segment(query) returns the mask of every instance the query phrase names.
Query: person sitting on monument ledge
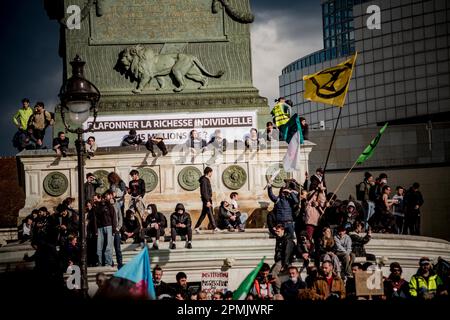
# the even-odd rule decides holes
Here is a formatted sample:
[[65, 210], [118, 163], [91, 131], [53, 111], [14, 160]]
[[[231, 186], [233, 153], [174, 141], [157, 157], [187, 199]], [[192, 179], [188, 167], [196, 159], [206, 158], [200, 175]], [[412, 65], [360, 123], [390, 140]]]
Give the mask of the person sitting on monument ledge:
[[184, 205], [182, 203], [178, 203], [175, 208], [175, 212], [172, 213], [170, 217], [171, 227], [171, 234], [170, 249], [176, 249], [176, 245], [175, 243], [177, 235], [182, 236], [187, 236], [186, 243], [185, 247], [188, 249], [192, 249], [192, 223], [190, 215], [185, 209]]
[[167, 226], [167, 221], [163, 213], [159, 212], [155, 204], [149, 204], [147, 207], [147, 212], [148, 214], [145, 221], [146, 228], [144, 233], [151, 238], [153, 243], [153, 249], [158, 250], [159, 248], [159, 240], [162, 235], [164, 238], [165, 230]]
[[258, 131], [256, 128], [251, 128], [250, 133], [249, 135], [245, 137], [245, 146], [246, 150], [251, 150], [251, 151], [255, 150], [258, 151], [262, 148], [265, 148], [265, 144], [263, 143], [261, 143], [261, 139], [259, 138]]
[[216, 129], [213, 136], [212, 136], [210, 140], [207, 144], [207, 146], [211, 146], [215, 148], [214, 149], [219, 151], [220, 152], [225, 152], [227, 148], [227, 141], [224, 137], [223, 139], [222, 133], [220, 129]]
[[153, 157], [155, 157], [157, 156], [155, 152], [154, 151], [154, 145], [155, 145], [162, 151], [162, 155], [164, 156], [168, 154], [168, 151], [163, 139], [164, 138], [155, 136], [156, 137], [150, 136], [152, 137], [149, 137], [145, 145], [148, 151], [149, 150], [150, 151]]
[[64, 135], [66, 134], [62, 131], [59, 131], [57, 137], [53, 139], [53, 149], [55, 150], [58, 157], [61, 157], [61, 155], [66, 158], [67, 154], [69, 145], [69, 138]]
[[307, 123], [305, 118], [303, 117], [301, 117], [299, 118], [301, 127], [302, 133], [304, 140], [309, 140], [309, 125]]
[[87, 140], [85, 144], [85, 147], [86, 151], [88, 154], [87, 158], [90, 159], [93, 157], [94, 157], [94, 153], [95, 153], [97, 149], [97, 145], [95, 141], [95, 137], [94, 136], [90, 136]]
[[137, 131], [134, 129], [132, 129], [128, 132], [130, 133], [124, 137], [121, 143], [121, 146], [137, 146], [142, 144], [143, 142], [140, 136], [138, 134], [137, 136]]
[[199, 152], [203, 152], [207, 144], [206, 140], [202, 139], [199, 135], [197, 130], [191, 130], [189, 136], [189, 137], [185, 143], [186, 146], [191, 153], [196, 154]]
[[240, 231], [244, 231], [240, 218], [240, 212], [234, 209], [233, 208], [231, 204], [227, 201], [226, 200], [221, 202], [219, 212], [219, 228], [224, 229], [228, 229], [228, 231], [233, 232], [238, 230]]
[[262, 137], [268, 144], [272, 142], [273, 141], [278, 141], [279, 139], [279, 130], [276, 128], [275, 128], [273, 123], [271, 122], [267, 122], [266, 124], [266, 128], [263, 134], [263, 137]]
[[[243, 229], [244, 228], [247, 220], [248, 218], [248, 213], [242, 212], [240, 211], [239, 206], [237, 202], [239, 197], [239, 194], [236, 192], [231, 192], [230, 196], [230, 200], [229, 202], [234, 210], [240, 214], [240, 220], [242, 224]], [[240, 230], [243, 231], [245, 230]]]

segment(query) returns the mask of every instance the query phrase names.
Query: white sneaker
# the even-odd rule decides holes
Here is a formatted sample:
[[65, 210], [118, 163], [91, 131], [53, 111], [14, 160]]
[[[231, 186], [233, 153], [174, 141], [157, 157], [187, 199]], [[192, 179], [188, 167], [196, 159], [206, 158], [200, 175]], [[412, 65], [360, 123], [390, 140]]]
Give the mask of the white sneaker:
[[200, 229], [199, 228], [195, 228], [194, 230], [196, 234], [200, 234]]
[[216, 227], [213, 231], [213, 233], [220, 232], [222, 231], [220, 229]]

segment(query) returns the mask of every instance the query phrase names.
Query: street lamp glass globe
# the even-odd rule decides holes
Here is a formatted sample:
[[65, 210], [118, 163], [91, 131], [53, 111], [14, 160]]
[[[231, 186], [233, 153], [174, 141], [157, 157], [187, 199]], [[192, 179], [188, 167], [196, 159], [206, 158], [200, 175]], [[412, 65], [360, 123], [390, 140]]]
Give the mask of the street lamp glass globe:
[[79, 127], [89, 118], [91, 103], [88, 101], [72, 101], [67, 103], [67, 106], [69, 110], [69, 119], [71, 123]]

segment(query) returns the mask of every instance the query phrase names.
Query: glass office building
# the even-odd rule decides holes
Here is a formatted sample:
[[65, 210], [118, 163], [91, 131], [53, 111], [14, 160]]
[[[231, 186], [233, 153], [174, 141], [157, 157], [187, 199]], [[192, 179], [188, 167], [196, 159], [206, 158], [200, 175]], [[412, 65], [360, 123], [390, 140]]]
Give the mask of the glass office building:
[[[376, 1], [352, 0], [326, 0], [321, 3], [322, 9], [324, 49], [294, 61], [283, 69], [279, 79], [280, 95], [294, 101], [294, 111], [305, 117], [312, 127], [318, 127], [321, 122], [328, 128], [332, 128], [339, 112], [337, 107], [307, 101], [303, 99], [303, 76], [340, 63], [357, 51], [358, 57], [346, 102], [344, 106], [338, 128], [349, 128], [375, 126], [388, 121], [392, 124], [418, 123], [432, 121], [450, 121], [450, 115], [450, 34], [450, 2], [443, 0], [418, 1], [414, 0], [380, 0]], [[381, 29], [369, 29], [366, 24], [370, 14], [366, 12], [369, 5], [377, 5], [381, 10]]]

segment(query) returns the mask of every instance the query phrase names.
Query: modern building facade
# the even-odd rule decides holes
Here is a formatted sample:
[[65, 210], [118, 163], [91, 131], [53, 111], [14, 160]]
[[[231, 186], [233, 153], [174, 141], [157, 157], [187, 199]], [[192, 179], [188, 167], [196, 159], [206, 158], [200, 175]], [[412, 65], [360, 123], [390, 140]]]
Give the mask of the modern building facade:
[[[416, 0], [380, 0], [376, 1], [354, 0], [321, 0], [322, 10], [324, 49], [318, 51], [295, 61], [284, 68], [279, 78], [280, 96], [284, 96], [294, 102], [294, 111], [305, 117], [312, 127], [318, 127], [322, 121], [327, 129], [333, 127], [339, 111], [336, 107], [303, 100], [303, 76], [342, 62], [357, 50], [358, 56], [347, 99], [337, 128], [354, 128], [375, 126], [388, 121], [392, 124], [420, 123], [450, 120], [450, 2], [443, 0], [420, 1]], [[367, 13], [367, 8], [372, 5], [380, 7], [381, 29], [368, 29], [367, 22], [372, 13]]]

